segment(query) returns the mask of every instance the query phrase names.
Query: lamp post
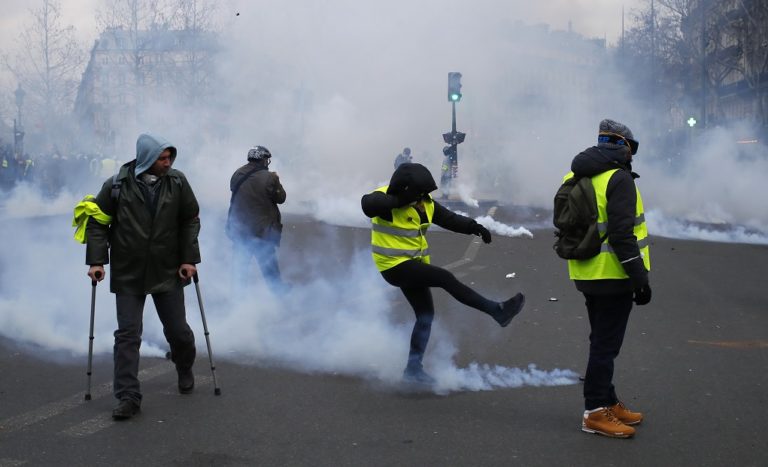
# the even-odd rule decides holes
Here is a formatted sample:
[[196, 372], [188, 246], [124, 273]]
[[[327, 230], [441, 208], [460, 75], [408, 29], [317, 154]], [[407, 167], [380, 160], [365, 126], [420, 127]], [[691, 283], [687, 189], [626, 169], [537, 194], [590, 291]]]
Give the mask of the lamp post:
[[19, 155], [23, 155], [23, 142], [24, 134], [22, 122], [22, 116], [21, 109], [23, 105], [24, 98], [26, 93], [21, 87], [20, 82], [14, 93], [18, 112], [16, 121], [14, 119], [14, 137], [15, 153]]

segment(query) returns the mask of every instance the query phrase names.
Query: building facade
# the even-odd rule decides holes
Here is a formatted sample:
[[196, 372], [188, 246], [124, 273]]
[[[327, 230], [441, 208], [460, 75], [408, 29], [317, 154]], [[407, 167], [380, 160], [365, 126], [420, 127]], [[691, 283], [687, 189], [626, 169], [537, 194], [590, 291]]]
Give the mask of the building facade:
[[75, 114], [79, 121], [82, 133], [93, 140], [89, 142], [102, 152], [112, 152], [116, 146], [122, 146], [123, 133], [133, 133], [146, 121], [161, 122], [165, 118], [162, 111], [170, 106], [193, 106], [197, 103], [202, 103], [211, 96], [215, 72], [214, 60], [217, 49], [216, 35], [210, 32], [187, 30], [157, 30], [133, 31], [120, 28], [109, 28], [102, 33], [91, 50], [89, 61], [81, 81], [75, 103]]

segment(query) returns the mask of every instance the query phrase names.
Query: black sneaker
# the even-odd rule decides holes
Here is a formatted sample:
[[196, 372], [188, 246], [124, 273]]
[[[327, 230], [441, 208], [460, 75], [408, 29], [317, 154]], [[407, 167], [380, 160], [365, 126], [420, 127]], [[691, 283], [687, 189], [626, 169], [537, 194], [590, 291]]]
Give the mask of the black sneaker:
[[140, 411], [140, 405], [132, 399], [122, 399], [115, 408], [112, 412], [112, 418], [115, 420], [125, 420], [129, 419], [135, 415]]
[[193, 373], [191, 369], [187, 369], [185, 370], [177, 370], [178, 374], [178, 389], [181, 394], [189, 394], [193, 392], [194, 386], [194, 377]]
[[492, 316], [502, 327], [506, 327], [511, 321], [522, 309], [525, 303], [525, 297], [521, 292], [506, 301], [499, 304], [499, 310]]

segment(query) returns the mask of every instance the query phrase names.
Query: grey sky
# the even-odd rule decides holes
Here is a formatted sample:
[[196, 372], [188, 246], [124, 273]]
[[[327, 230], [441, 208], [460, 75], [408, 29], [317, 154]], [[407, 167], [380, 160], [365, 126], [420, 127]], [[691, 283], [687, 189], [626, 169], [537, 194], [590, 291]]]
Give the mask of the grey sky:
[[[555, 29], [567, 29], [570, 20], [575, 31], [590, 37], [606, 37], [609, 42], [615, 42], [621, 33], [621, 11], [623, 5], [627, 13], [640, 4], [642, 0], [551, 0], [536, 2], [514, 0], [500, 1], [480, 0], [480, 3], [497, 3], [500, 9], [518, 10], [513, 14], [524, 22], [531, 24], [543, 22], [549, 24]], [[38, 2], [34, 0], [0, 0], [3, 13], [0, 19], [0, 49], [12, 48], [14, 39], [18, 36], [25, 22], [29, 22], [29, 9], [37, 7]], [[64, 22], [75, 25], [78, 32], [78, 37], [89, 42], [96, 38], [97, 32], [95, 10], [103, 4], [104, 0], [62, 0]], [[471, 9], [477, 2], [461, 1], [462, 6], [457, 11], [457, 20], [466, 13], [465, 9]], [[241, 0], [227, 0], [223, 8], [236, 8], [240, 5], [252, 3]], [[309, 0], [299, 0], [308, 4], [316, 3]], [[410, 5], [418, 5], [417, 1]]]

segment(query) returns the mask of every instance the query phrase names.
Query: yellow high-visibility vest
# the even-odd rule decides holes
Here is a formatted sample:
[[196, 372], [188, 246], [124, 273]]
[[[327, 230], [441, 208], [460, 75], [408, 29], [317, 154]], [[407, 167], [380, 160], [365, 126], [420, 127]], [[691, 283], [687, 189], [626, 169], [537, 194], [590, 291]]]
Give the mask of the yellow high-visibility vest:
[[72, 224], [76, 229], [74, 239], [80, 243], [86, 243], [86, 226], [89, 218], [92, 217], [102, 225], [109, 225], [112, 219], [109, 215], [103, 212], [95, 202], [95, 197], [92, 195], [86, 195], [74, 208], [74, 214]]
[[[372, 218], [372, 230], [371, 234], [372, 256], [378, 270], [382, 272], [408, 260], [417, 259], [429, 265], [430, 259], [426, 232], [431, 224], [434, 212], [434, 202], [430, 195], [428, 200], [420, 201], [424, 206], [428, 223], [421, 223], [420, 216], [416, 208], [410, 205], [392, 209], [392, 223], [379, 217]], [[384, 186], [374, 190], [386, 193], [388, 186]]]
[[[628, 279], [628, 276], [608, 241], [607, 235], [599, 254], [592, 258], [581, 260], [568, 260], [569, 275], [572, 280]], [[607, 198], [606, 194], [609, 181], [611, 177], [618, 169], [613, 169], [591, 177], [597, 200], [598, 220], [598, 229], [601, 236], [605, 236], [607, 229]], [[633, 233], [637, 240], [638, 246], [646, 269], [650, 272], [650, 261], [647, 226], [645, 220], [642, 198], [638, 188], [636, 186], [636, 193], [637, 197], [635, 219]], [[574, 176], [572, 171], [563, 178], [563, 182]]]

